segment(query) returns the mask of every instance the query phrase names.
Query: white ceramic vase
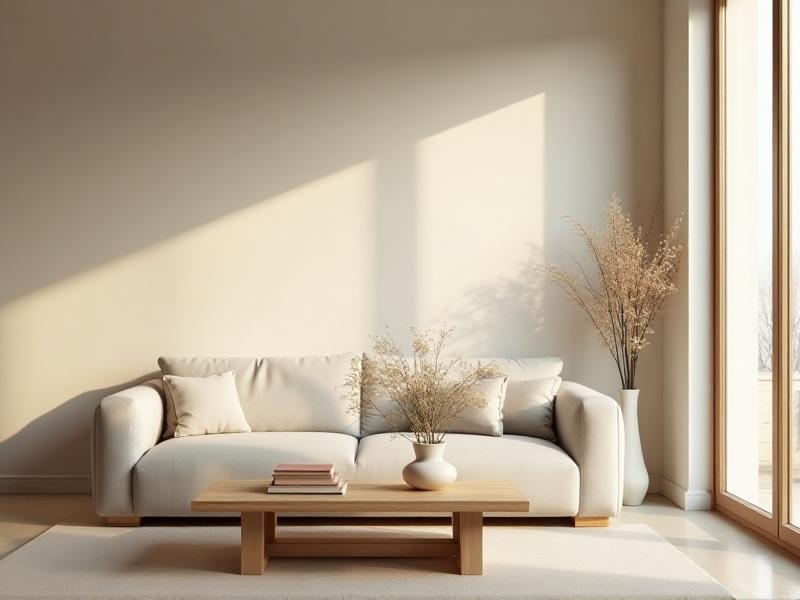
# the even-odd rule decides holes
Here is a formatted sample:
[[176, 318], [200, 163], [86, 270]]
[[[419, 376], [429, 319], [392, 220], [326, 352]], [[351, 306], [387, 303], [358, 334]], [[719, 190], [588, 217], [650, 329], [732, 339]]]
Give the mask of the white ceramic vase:
[[649, 485], [649, 476], [644, 462], [640, 438], [638, 422], [638, 407], [639, 389], [623, 389], [620, 393], [620, 401], [623, 416], [625, 435], [624, 472], [623, 504], [629, 506], [637, 506], [641, 504], [647, 492]]
[[443, 458], [446, 444], [443, 442], [434, 444], [413, 443], [416, 459], [404, 467], [402, 474], [403, 478], [407, 484], [414, 488], [422, 490], [437, 490], [445, 487], [456, 481], [457, 469]]

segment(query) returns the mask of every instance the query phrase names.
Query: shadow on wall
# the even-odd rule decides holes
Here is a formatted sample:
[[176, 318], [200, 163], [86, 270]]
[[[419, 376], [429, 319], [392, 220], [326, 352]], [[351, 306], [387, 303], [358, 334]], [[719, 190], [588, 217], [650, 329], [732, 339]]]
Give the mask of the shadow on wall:
[[[34, 419], [15, 434], [0, 442], [0, 455], [14, 456], [18, 473], [30, 474], [35, 478], [37, 474], [47, 477], [84, 477], [89, 473], [91, 429], [94, 411], [102, 399], [112, 394], [160, 376], [159, 372], [152, 372], [123, 383], [98, 389], [86, 391], [60, 404], [53, 409]], [[80, 473], [67, 473], [59, 472], [60, 458], [64, 456], [78, 457], [78, 462], [86, 467]], [[37, 444], [31, 444], [32, 440], [38, 440]], [[87, 482], [85, 491], [89, 491]]]
[[542, 251], [534, 247], [513, 274], [500, 276], [495, 280], [470, 287], [457, 304], [442, 310], [440, 320], [459, 324], [454, 333], [453, 343], [456, 350], [466, 356], [477, 356], [486, 352], [486, 348], [496, 346], [496, 340], [503, 340], [504, 349], [503, 357], [547, 356], [556, 352], [552, 347], [532, 348], [532, 340], [536, 340], [544, 325], [543, 303], [548, 295], [546, 279], [535, 268], [543, 262]]

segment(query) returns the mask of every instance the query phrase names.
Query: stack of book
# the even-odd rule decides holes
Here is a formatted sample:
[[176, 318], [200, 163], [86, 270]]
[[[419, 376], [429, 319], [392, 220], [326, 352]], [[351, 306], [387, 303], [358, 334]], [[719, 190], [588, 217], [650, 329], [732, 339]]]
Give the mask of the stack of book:
[[273, 494], [335, 494], [342, 495], [346, 493], [348, 481], [341, 479], [336, 472], [333, 464], [280, 464], [274, 469], [272, 481], [268, 488], [267, 492]]

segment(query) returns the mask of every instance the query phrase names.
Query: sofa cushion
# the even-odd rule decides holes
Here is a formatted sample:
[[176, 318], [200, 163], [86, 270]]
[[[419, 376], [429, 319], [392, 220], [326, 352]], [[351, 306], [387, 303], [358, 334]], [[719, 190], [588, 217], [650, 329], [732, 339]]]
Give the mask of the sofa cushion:
[[343, 354], [333, 356], [294, 358], [267, 358], [268, 405], [264, 407], [263, 416], [266, 425], [265, 430], [276, 431], [323, 431], [343, 433], [358, 436], [360, 432], [360, 416], [347, 413], [347, 402], [343, 399], [342, 388], [347, 374], [350, 370], [354, 354]]
[[244, 416], [240, 403], [232, 370], [206, 377], [185, 377], [170, 375], [163, 376], [165, 394], [177, 421], [173, 437], [179, 437], [208, 434], [250, 432], [251, 430]]
[[505, 433], [532, 436], [555, 442], [557, 438], [554, 429], [554, 401], [555, 393], [561, 382], [560, 376], [551, 378], [535, 379], [522, 381], [516, 380], [509, 382], [506, 391], [505, 400], [503, 406], [503, 429]]
[[190, 501], [205, 488], [217, 480], [239, 478], [268, 479], [274, 467], [283, 462], [300, 463], [334, 463], [338, 472], [345, 478], [352, 478], [358, 439], [348, 435], [323, 432], [256, 432], [210, 435], [168, 439], [156, 445], [141, 458], [134, 469], [134, 510], [138, 516], [178, 516], [191, 514]]
[[[236, 383], [244, 414], [253, 431], [319, 431], [359, 435], [360, 418], [347, 413], [347, 402], [343, 400], [341, 387], [350, 368], [354, 353], [329, 356], [293, 358], [284, 357], [264, 358], [187, 358], [159, 357], [159, 365], [164, 375], [205, 376], [231, 370], [235, 371]], [[168, 423], [166, 435], [174, 431], [174, 415], [167, 414]]]
[[[447, 434], [445, 458], [457, 467], [459, 480], [510, 480], [530, 499], [530, 514], [542, 516], [574, 516], [578, 512], [580, 484], [578, 467], [568, 454], [558, 446], [545, 440], [525, 436], [505, 435], [499, 437], [462, 434]], [[355, 480], [373, 479], [396, 480], [401, 478], [401, 469], [415, 458], [411, 442], [399, 436], [385, 433], [364, 437], [360, 441], [356, 458]]]

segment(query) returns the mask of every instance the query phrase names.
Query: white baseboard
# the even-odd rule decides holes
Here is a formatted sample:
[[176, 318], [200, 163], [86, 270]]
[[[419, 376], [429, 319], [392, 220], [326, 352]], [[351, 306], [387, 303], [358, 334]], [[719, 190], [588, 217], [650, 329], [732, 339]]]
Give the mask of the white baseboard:
[[688, 511], [703, 510], [712, 510], [713, 500], [711, 492], [704, 490], [687, 490], [667, 478], [661, 477], [659, 484], [659, 493], [683, 509]]
[[0, 475], [0, 494], [86, 494], [91, 493], [91, 478], [87, 476], [65, 476], [61, 475], [45, 476], [10, 476]]

